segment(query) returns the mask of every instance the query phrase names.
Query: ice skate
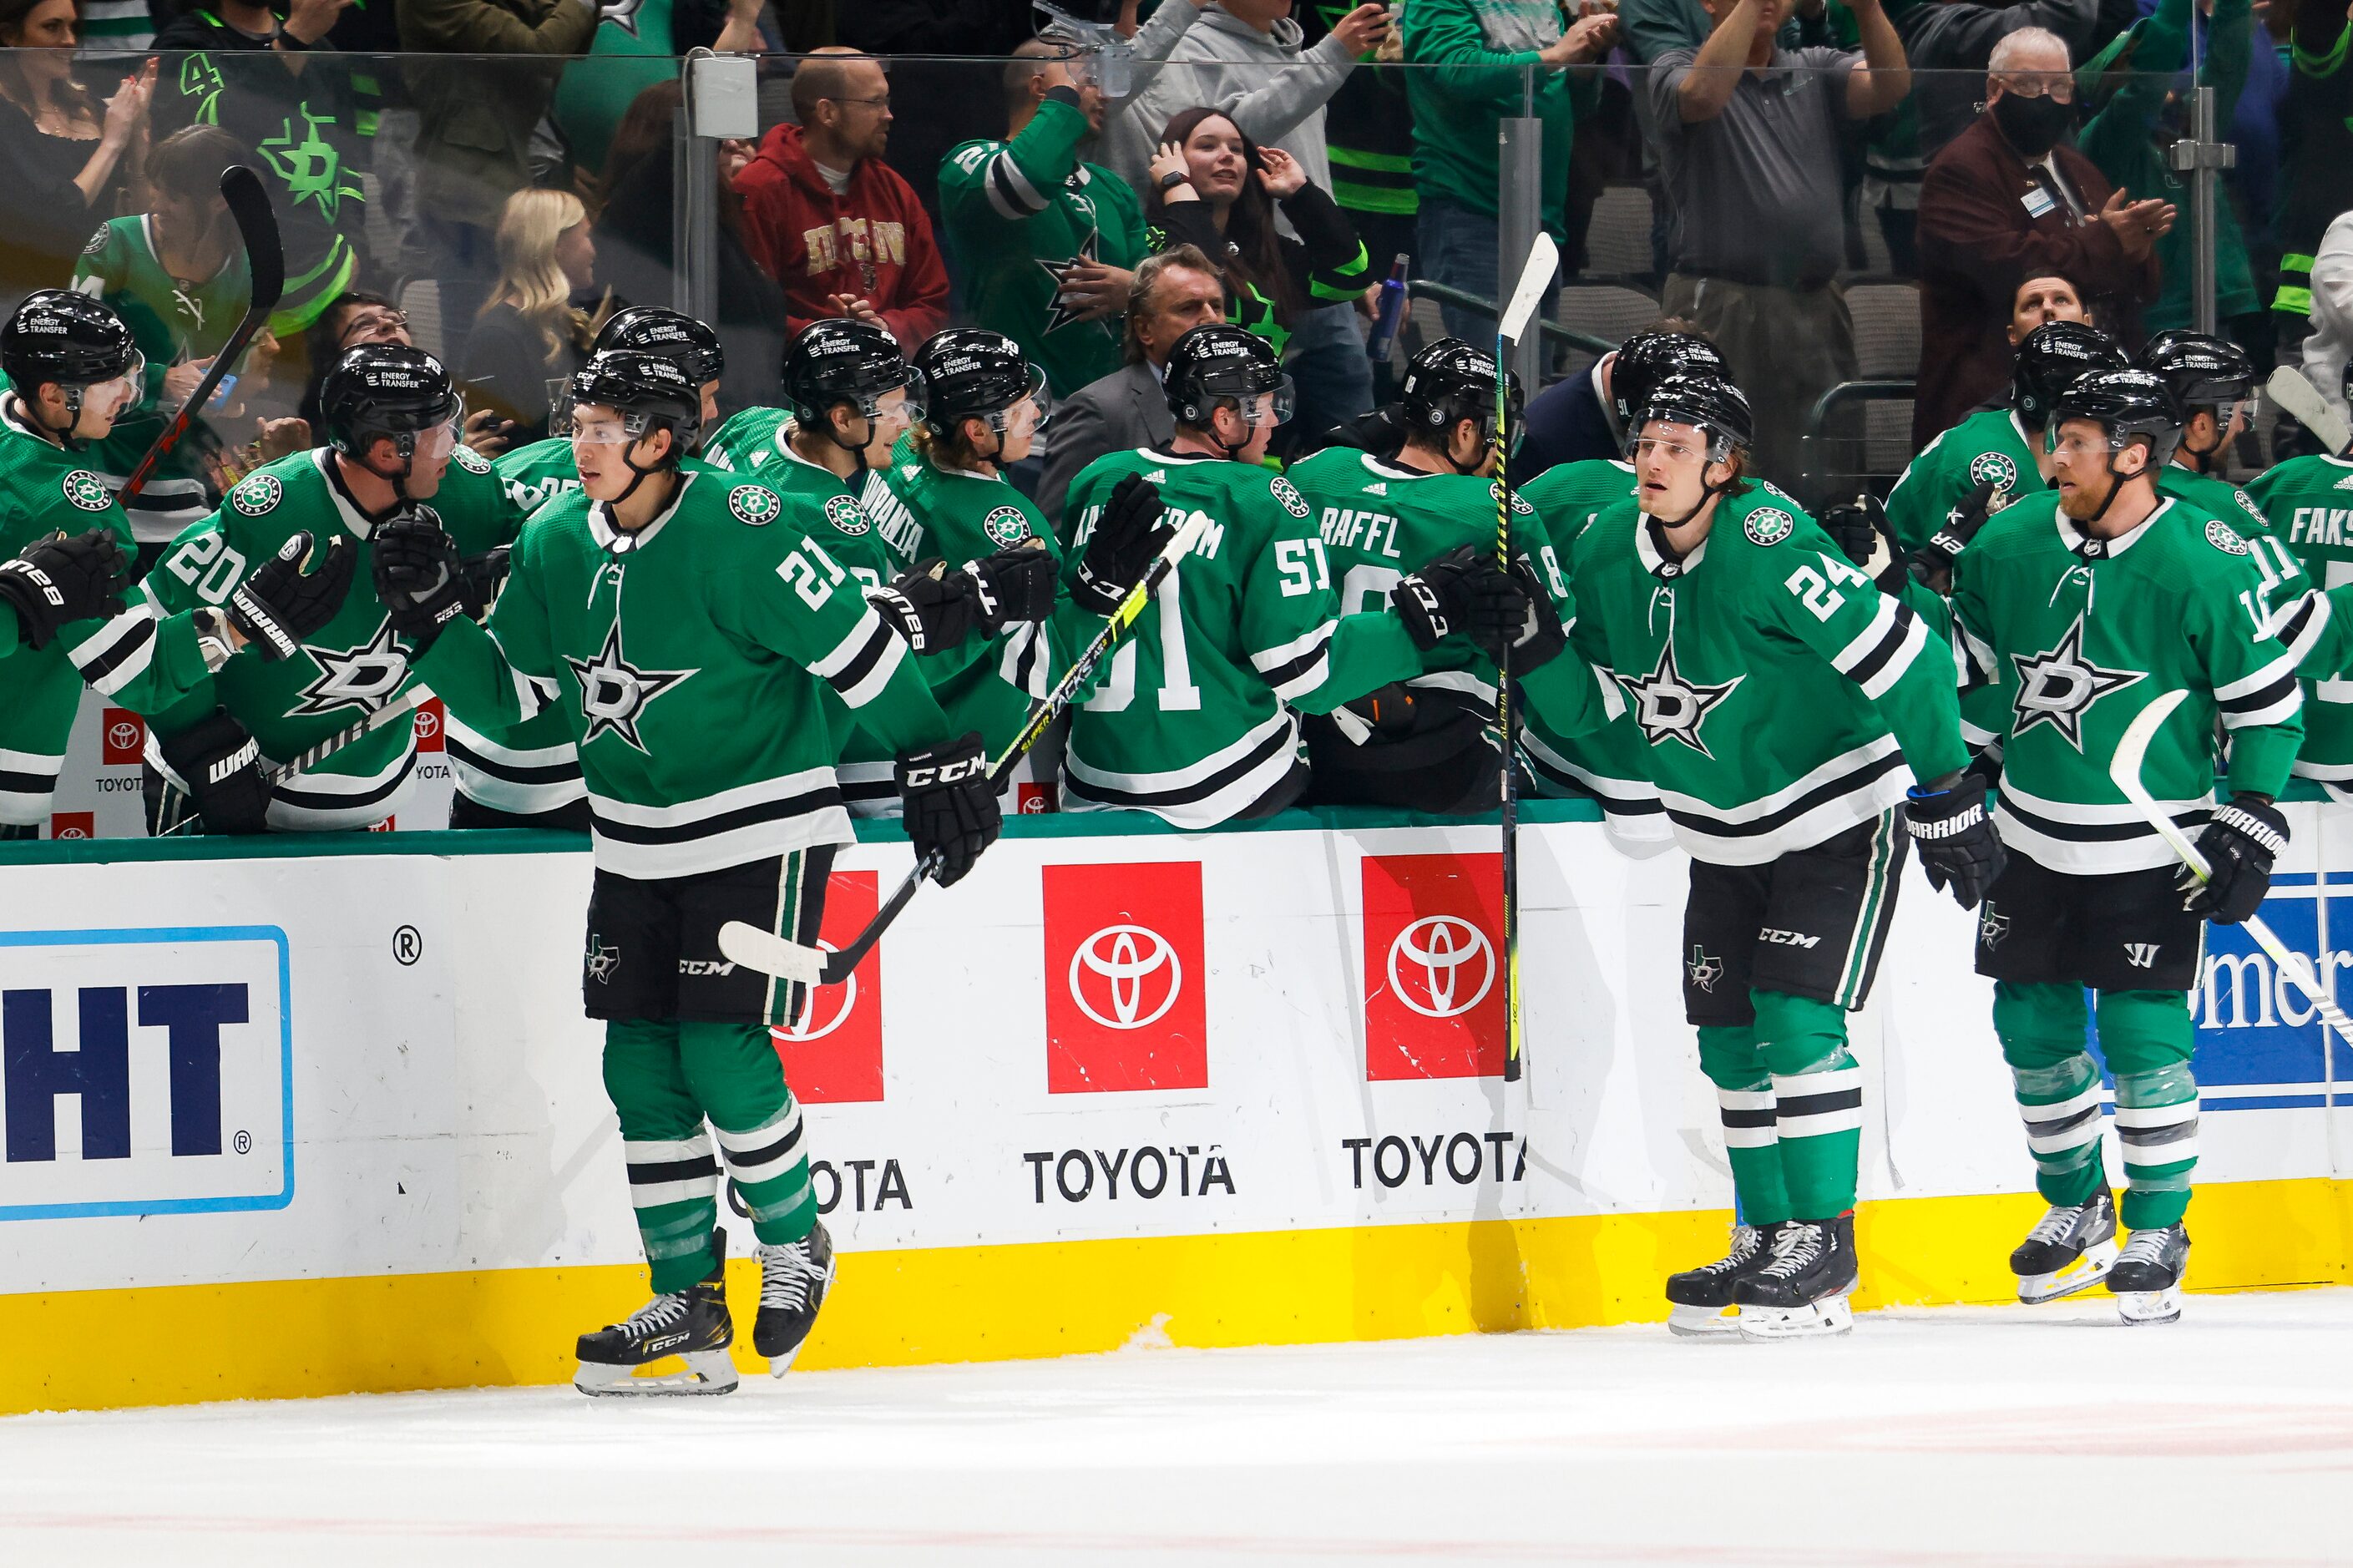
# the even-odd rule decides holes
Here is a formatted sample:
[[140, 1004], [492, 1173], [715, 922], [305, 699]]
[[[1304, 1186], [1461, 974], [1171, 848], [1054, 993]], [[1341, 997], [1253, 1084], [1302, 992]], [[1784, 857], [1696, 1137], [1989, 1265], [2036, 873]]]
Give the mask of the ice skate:
[[[659, 1295], [626, 1321], [579, 1337], [575, 1386], [589, 1395], [706, 1395], [732, 1393], [739, 1378], [727, 1350], [733, 1339], [721, 1274], [716, 1269], [711, 1277], [681, 1292]], [[684, 1371], [638, 1376], [638, 1370], [673, 1356], [684, 1359]]]
[[2010, 1266], [2017, 1278], [2020, 1301], [2031, 1304], [2060, 1299], [2085, 1289], [2106, 1277], [2118, 1256], [2117, 1224], [2112, 1194], [2104, 1185], [2092, 1201], [2076, 1206], [2052, 1205], [2010, 1257]]
[[1739, 1310], [1738, 1330], [1746, 1339], [1771, 1340], [1842, 1334], [1852, 1327], [1849, 1296], [1859, 1281], [1853, 1246], [1852, 1215], [1819, 1221], [1792, 1220], [1778, 1226], [1768, 1260], [1734, 1282], [1733, 1298]]
[[828, 1234], [820, 1220], [802, 1241], [759, 1247], [763, 1278], [761, 1301], [753, 1333], [755, 1352], [769, 1359], [771, 1376], [784, 1376], [811, 1330], [834, 1278], [837, 1266]]
[[2181, 1312], [2181, 1286], [2190, 1246], [2184, 1226], [2178, 1223], [2168, 1227], [2135, 1230], [2106, 1276], [2107, 1288], [2116, 1295], [2122, 1321], [2129, 1326], [2177, 1321]]
[[1770, 1260], [1775, 1226], [1757, 1227], [1737, 1223], [1733, 1228], [1729, 1254], [1715, 1262], [1669, 1276], [1664, 1291], [1672, 1306], [1668, 1324], [1671, 1332], [1682, 1337], [1721, 1338], [1738, 1332], [1740, 1318], [1733, 1310], [1735, 1282]]

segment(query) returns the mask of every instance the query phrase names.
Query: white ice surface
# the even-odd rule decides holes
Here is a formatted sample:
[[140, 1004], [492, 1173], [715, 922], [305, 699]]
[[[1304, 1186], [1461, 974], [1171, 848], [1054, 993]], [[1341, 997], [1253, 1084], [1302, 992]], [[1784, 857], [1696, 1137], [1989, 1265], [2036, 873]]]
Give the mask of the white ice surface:
[[1953, 1309], [1866, 1315], [1846, 1341], [1766, 1346], [1683, 1342], [1652, 1327], [1220, 1352], [1154, 1350], [1047, 1362], [750, 1378], [728, 1398], [592, 1403], [564, 1388], [357, 1397], [0, 1420], [0, 1563], [423, 1564], [427, 1568], [596, 1563], [1254, 1564], [1293, 1562], [2050, 1565], [2353, 1562], [2353, 1289], [2193, 1297], [2179, 1325], [2124, 1330], [2105, 1294], [2040, 1309]]

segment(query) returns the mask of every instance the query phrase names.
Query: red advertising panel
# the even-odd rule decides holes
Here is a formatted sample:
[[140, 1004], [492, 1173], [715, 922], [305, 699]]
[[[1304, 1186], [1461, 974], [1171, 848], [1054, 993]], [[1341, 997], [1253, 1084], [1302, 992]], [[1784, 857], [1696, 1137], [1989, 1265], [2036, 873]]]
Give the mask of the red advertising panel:
[[1508, 1031], [1503, 953], [1501, 857], [1489, 855], [1366, 856], [1362, 862], [1366, 1057], [1367, 1080], [1494, 1076], [1504, 1071]]
[[1208, 1080], [1201, 868], [1194, 861], [1043, 868], [1043, 927], [1049, 1090], [1060, 1093], [1202, 1088]]
[[143, 719], [131, 710], [108, 706], [103, 710], [101, 724], [101, 763], [108, 766], [137, 765], [142, 760], [146, 733]]
[[[881, 983], [882, 944], [878, 943], [842, 984], [814, 988], [791, 1026], [771, 1030], [791, 1090], [804, 1103], [881, 1101], [884, 1098]], [[876, 914], [879, 900], [876, 872], [835, 871], [830, 876], [820, 927], [819, 945], [832, 952], [848, 943]]]
[[415, 746], [418, 752], [441, 752], [446, 751], [446, 714], [443, 700], [435, 697], [420, 704], [414, 714]]

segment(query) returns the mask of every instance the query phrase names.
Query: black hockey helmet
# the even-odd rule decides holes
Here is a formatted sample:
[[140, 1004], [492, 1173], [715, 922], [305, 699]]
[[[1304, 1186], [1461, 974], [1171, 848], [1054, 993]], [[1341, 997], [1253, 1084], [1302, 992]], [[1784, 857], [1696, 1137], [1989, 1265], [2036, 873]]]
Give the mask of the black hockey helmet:
[[1719, 352], [1705, 339], [1687, 332], [1646, 329], [1626, 338], [1619, 347], [1609, 371], [1612, 404], [1620, 426], [1630, 428], [1637, 412], [1653, 387], [1670, 375], [1710, 375], [1728, 378], [1730, 370]]
[[1165, 368], [1165, 391], [1170, 411], [1177, 424], [1204, 432], [1211, 427], [1215, 409], [1221, 401], [1273, 394], [1273, 423], [1279, 425], [1292, 417], [1293, 387], [1271, 343], [1242, 328], [1229, 323], [1212, 322], [1192, 328], [1180, 336], [1171, 349]]
[[2256, 382], [2255, 365], [2244, 350], [2226, 337], [2174, 329], [2153, 337], [2134, 359], [2134, 366], [2162, 378], [2187, 416], [2197, 409], [2237, 403], [2251, 395]]
[[71, 432], [80, 419], [83, 395], [90, 387], [122, 378], [131, 384], [134, 397], [143, 394], [144, 362], [127, 327], [111, 309], [95, 298], [73, 290], [50, 289], [32, 292], [0, 328], [0, 366], [32, 414], [38, 386], [51, 383], [60, 387], [69, 415], [64, 430], [51, 430], [69, 449], [79, 450], [82, 444]]
[[1727, 376], [1703, 374], [1670, 375], [1657, 384], [1637, 408], [1628, 433], [1630, 446], [1640, 437], [1641, 427], [1657, 419], [1705, 430], [1711, 437], [1709, 461], [1725, 461], [1734, 451], [1750, 447], [1754, 435], [1753, 415], [1747, 398]]
[[702, 388], [676, 361], [659, 353], [628, 350], [608, 350], [594, 353], [572, 377], [566, 391], [573, 408], [591, 405], [611, 408], [621, 416], [623, 432], [631, 442], [656, 431], [666, 430], [672, 436], [670, 449], [657, 468], [671, 468], [697, 443], [702, 430]]
[[591, 353], [613, 350], [652, 353], [671, 360], [699, 386], [722, 377], [725, 360], [719, 338], [711, 327], [681, 311], [657, 307], [632, 307], [615, 312], [596, 336]]
[[[1492, 355], [1458, 338], [1447, 337], [1428, 345], [1409, 360], [1399, 397], [1407, 430], [1419, 436], [1441, 437], [1462, 419], [1475, 421], [1483, 443], [1493, 440], [1496, 413], [1497, 365]], [[1522, 405], [1521, 384], [1515, 373], [1509, 374], [1504, 392], [1514, 416]]]
[[1047, 404], [1044, 372], [1028, 360], [1019, 344], [1004, 333], [983, 328], [955, 326], [934, 334], [918, 349], [912, 364], [922, 378], [925, 403], [924, 421], [941, 437], [954, 437], [965, 418], [987, 421], [1000, 436], [1005, 431], [1008, 411], [1027, 397], [1037, 403], [1042, 416]]
[[2040, 429], [2051, 424], [2053, 402], [2081, 376], [2094, 371], [2126, 369], [2130, 362], [2115, 340], [2086, 323], [2055, 320], [2036, 328], [2019, 344], [2014, 366], [2011, 405], [2025, 423]]
[[881, 399], [894, 390], [905, 388], [910, 421], [923, 417], [923, 391], [921, 377], [906, 361], [892, 333], [871, 322], [849, 319], [823, 319], [813, 322], [794, 339], [785, 355], [781, 387], [799, 427], [833, 437], [830, 412], [846, 402], [870, 420], [880, 412]]
[[321, 385], [320, 405], [328, 442], [337, 451], [363, 463], [376, 439], [391, 438], [404, 463], [414, 454], [417, 436], [438, 426], [455, 426], [463, 405], [444, 363], [427, 351], [408, 345], [382, 343], [359, 345], [345, 352], [331, 365]]
[[2070, 420], [2088, 420], [2104, 427], [2112, 450], [2120, 450], [2137, 437], [2147, 439], [2150, 448], [2148, 468], [2152, 473], [2170, 460], [2185, 422], [2179, 404], [2162, 378], [2147, 371], [2126, 368], [2097, 370], [2078, 379], [2057, 397], [2049, 418], [2052, 429]]

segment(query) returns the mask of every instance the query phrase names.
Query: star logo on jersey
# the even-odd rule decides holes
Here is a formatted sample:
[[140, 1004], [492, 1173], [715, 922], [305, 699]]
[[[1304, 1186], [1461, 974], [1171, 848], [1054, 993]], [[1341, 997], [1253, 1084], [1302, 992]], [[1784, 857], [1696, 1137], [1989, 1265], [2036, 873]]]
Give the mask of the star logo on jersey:
[[1691, 985], [1702, 992], [1712, 994], [1725, 970], [1719, 958], [1705, 953], [1701, 946], [1694, 944], [1686, 965]]
[[1049, 301], [1047, 321], [1042, 331], [1049, 334], [1081, 319], [1077, 312], [1066, 304], [1063, 290], [1069, 273], [1082, 265], [1097, 263], [1099, 257], [1099, 235], [1091, 228], [1082, 240], [1076, 255], [1060, 261], [1039, 258], [1039, 264], [1053, 280], [1055, 287]]
[[645, 670], [628, 664], [623, 653], [617, 619], [608, 628], [604, 643], [593, 661], [565, 658], [580, 685], [582, 710], [588, 723], [580, 743], [584, 747], [607, 731], [617, 735], [624, 742], [649, 755], [638, 729], [647, 706], [655, 699], [675, 689], [697, 670]]
[[324, 713], [353, 706], [371, 712], [393, 698], [410, 674], [406, 653], [398, 644], [389, 620], [385, 621], [364, 646], [340, 651], [304, 644], [302, 650], [322, 672], [298, 695], [288, 717]]
[[491, 470], [491, 465], [489, 459], [468, 446], [459, 443], [452, 451], [452, 459], [459, 467], [477, 475], [489, 474]]
[[296, 108], [303, 128], [298, 141], [293, 117], [281, 121], [280, 135], [262, 141], [258, 149], [297, 207], [306, 203], [314, 204], [329, 225], [336, 222], [342, 198], [360, 195], [358, 189], [341, 185], [343, 172], [336, 148], [320, 132], [335, 124], [331, 117], [311, 114], [306, 101]]
[[855, 500], [848, 495], [837, 495], [825, 501], [824, 511], [827, 520], [844, 535], [861, 536], [871, 531], [871, 522]]
[[2225, 553], [2244, 556], [2251, 554], [2250, 548], [2242, 538], [2226, 523], [2217, 520], [2208, 521], [2205, 526], [2205, 535], [2210, 544]]
[[747, 484], [736, 487], [728, 493], [728, 503], [731, 512], [742, 522], [748, 526], [762, 527], [774, 521], [781, 512], [781, 501], [775, 493], [760, 486]]
[[1968, 472], [1972, 485], [1991, 482], [1998, 488], [2003, 489], [2015, 489], [2018, 478], [2018, 469], [2015, 461], [2006, 454], [1999, 452], [1984, 452], [1971, 459]]
[[248, 517], [259, 517], [273, 510], [282, 500], [283, 486], [274, 475], [259, 473], [252, 476], [230, 492], [231, 502], [238, 512]]
[[1795, 519], [1790, 513], [1778, 508], [1758, 508], [1749, 512], [1744, 520], [1744, 531], [1752, 542], [1761, 546], [1768, 546], [1788, 537], [1795, 528]]
[[1647, 677], [1634, 678], [1620, 675], [1614, 677], [1636, 704], [1635, 718], [1648, 743], [1655, 746], [1670, 740], [1680, 742], [1705, 757], [1715, 760], [1700, 734], [1705, 716], [1746, 679], [1745, 674], [1717, 686], [1684, 680], [1678, 669], [1672, 637], [1662, 648], [1658, 666]]
[[2099, 667], [2084, 655], [2084, 621], [2080, 613], [2056, 647], [2046, 653], [2010, 656], [2021, 683], [2013, 706], [2019, 717], [2013, 735], [2021, 735], [2039, 723], [2052, 726], [2079, 754], [2083, 750], [2082, 731], [2085, 715], [2097, 700], [2147, 679], [2146, 673]]
[[1286, 511], [1295, 519], [1305, 520], [1310, 514], [1310, 508], [1305, 500], [1286, 479], [1276, 477], [1271, 480], [1271, 492]]
[[600, 19], [618, 27], [634, 38], [639, 37], [638, 13], [641, 7], [641, 0], [604, 0], [599, 11]]
[[982, 530], [987, 538], [1001, 548], [1012, 548], [1029, 536], [1028, 518], [1018, 507], [1001, 506], [990, 510], [982, 521]]
[[106, 510], [111, 499], [105, 486], [96, 474], [85, 469], [76, 469], [67, 474], [61, 482], [62, 492], [66, 500], [76, 508], [87, 511], [97, 512]]

